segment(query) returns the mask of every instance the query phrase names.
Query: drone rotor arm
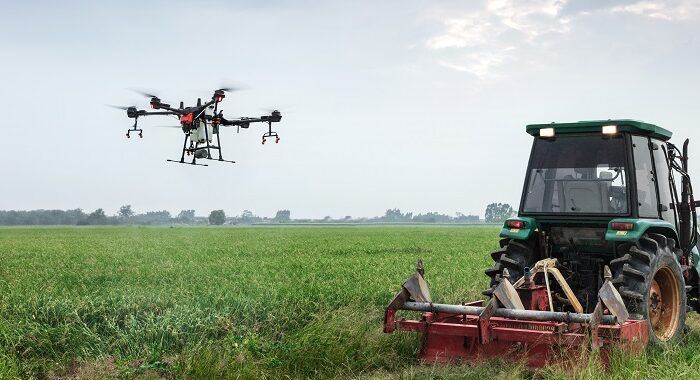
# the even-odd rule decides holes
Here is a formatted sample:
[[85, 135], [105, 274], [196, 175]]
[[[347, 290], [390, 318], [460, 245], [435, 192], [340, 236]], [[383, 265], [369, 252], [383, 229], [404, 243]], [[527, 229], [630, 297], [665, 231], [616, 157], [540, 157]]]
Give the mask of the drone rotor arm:
[[253, 123], [261, 122], [265, 121], [261, 118], [251, 118], [245, 117], [234, 119], [229, 120], [225, 119], [222, 116], [221, 121], [221, 125], [228, 126], [240, 126], [244, 128], [247, 128], [248, 124]]
[[142, 110], [138, 110], [139, 116], [148, 116], [169, 115], [180, 115], [181, 113], [179, 110], [175, 109], [171, 110], [165, 111], [155, 111], [151, 112]]

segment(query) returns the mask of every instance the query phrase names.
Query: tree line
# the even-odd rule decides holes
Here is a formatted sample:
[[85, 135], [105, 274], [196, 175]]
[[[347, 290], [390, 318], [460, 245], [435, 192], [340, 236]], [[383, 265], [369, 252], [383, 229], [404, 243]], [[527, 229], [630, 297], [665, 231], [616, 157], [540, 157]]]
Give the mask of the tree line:
[[116, 215], [107, 215], [102, 208], [86, 213], [82, 209], [60, 210], [38, 210], [22, 211], [12, 210], [6, 211], [0, 210], [0, 225], [8, 226], [17, 225], [165, 225], [174, 224], [197, 225], [249, 224], [300, 223], [429, 223], [452, 224], [500, 223], [516, 213], [510, 205], [501, 203], [492, 203], [487, 206], [484, 220], [477, 215], [468, 215], [458, 212], [453, 216], [436, 212], [430, 212], [422, 214], [415, 214], [411, 212], [402, 212], [399, 208], [387, 209], [384, 215], [375, 217], [366, 217], [354, 218], [350, 216], [335, 218], [328, 216], [321, 219], [292, 219], [290, 210], [278, 210], [274, 217], [259, 217], [249, 210], [244, 210], [240, 215], [232, 216], [227, 216], [224, 210], [214, 210], [209, 213], [208, 217], [196, 216], [195, 211], [191, 209], [183, 210], [174, 216], [167, 210], [135, 213], [130, 205], [125, 205], [120, 208]]

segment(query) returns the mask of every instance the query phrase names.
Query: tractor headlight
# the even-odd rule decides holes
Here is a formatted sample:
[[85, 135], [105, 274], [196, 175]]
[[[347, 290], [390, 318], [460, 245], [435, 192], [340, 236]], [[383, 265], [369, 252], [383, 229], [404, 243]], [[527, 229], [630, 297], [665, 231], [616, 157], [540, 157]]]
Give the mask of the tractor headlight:
[[602, 133], [605, 134], [610, 134], [610, 135], [618, 133], [617, 132], [617, 126], [615, 125], [607, 125], [602, 127]]
[[539, 136], [545, 138], [549, 138], [554, 137], [555, 134], [554, 129], [555, 128], [543, 128], [539, 130]]

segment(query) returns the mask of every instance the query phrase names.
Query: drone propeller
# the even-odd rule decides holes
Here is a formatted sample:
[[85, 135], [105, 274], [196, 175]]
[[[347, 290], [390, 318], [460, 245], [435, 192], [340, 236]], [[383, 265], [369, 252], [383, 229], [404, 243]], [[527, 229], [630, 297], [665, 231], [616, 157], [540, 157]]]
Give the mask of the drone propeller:
[[121, 106], [115, 105], [105, 104], [105, 106], [112, 108], [123, 110], [127, 110], [131, 108], [137, 108], [134, 106]]
[[107, 104], [106, 106], [113, 108], [127, 111], [127, 116], [130, 118], [137, 118], [139, 115], [140, 111], [134, 106], [123, 106], [111, 105]]
[[129, 89], [132, 91], [145, 97], [150, 98], [158, 98], [158, 96], [153, 94], [152, 91], [146, 91], [135, 89]]
[[239, 86], [237, 87], [226, 87], [220, 88], [216, 91], [232, 92], [239, 91], [246, 89], [247, 88]]
[[281, 112], [286, 114], [290, 112], [289, 110], [295, 108], [294, 104], [287, 104], [277, 107], [270, 107], [272, 106], [258, 108], [262, 111], [266, 112], [267, 114], [271, 114], [274, 112]]

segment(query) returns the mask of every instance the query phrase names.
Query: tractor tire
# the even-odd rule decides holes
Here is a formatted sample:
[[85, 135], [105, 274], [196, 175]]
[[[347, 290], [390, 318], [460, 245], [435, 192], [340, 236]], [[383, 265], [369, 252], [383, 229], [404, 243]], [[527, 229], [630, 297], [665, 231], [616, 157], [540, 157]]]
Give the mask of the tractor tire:
[[482, 294], [490, 297], [501, 279], [502, 275], [504, 269], [508, 269], [510, 280], [513, 283], [520, 279], [524, 274], [525, 268], [532, 266], [535, 262], [535, 253], [529, 241], [522, 240], [510, 239], [501, 239], [500, 244], [501, 248], [491, 253], [494, 262], [494, 266], [486, 270], [485, 274], [491, 277], [490, 288], [482, 292]]
[[680, 340], [684, 333], [687, 305], [687, 297], [685, 287], [685, 282], [680, 264], [678, 260], [675, 240], [656, 233], [647, 233], [638, 242], [622, 244], [618, 249], [620, 257], [611, 261], [610, 266], [613, 273], [612, 285], [615, 285], [623, 299], [632, 319], [644, 319], [648, 321], [650, 343], [659, 344]]

